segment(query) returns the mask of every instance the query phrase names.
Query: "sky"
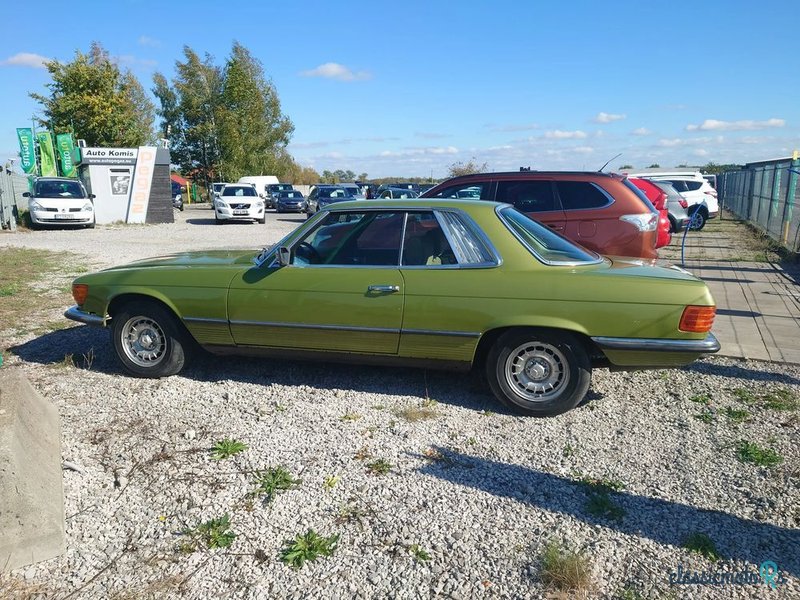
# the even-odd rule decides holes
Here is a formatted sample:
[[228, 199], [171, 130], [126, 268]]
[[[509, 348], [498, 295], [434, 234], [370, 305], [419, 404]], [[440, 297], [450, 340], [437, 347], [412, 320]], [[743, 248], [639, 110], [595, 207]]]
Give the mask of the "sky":
[[289, 149], [299, 163], [321, 171], [341, 169], [376, 177], [403, 176], [443, 178], [452, 163], [474, 160], [492, 170], [597, 169], [618, 154], [607, 167], [720, 163], [740, 163], [787, 156], [800, 147], [800, 67], [797, 18], [786, 3], [705, 0], [662, 2], [421, 1], [391, 2], [328, 1], [279, 3], [123, 0], [68, 3], [40, 0], [34, 4], [13, 1], [5, 6], [0, 46], [0, 162], [17, 155], [16, 127], [28, 126], [40, 107], [27, 93], [44, 91], [49, 78], [43, 59], [71, 60], [76, 50], [87, 52], [92, 41], [99, 41], [123, 68], [129, 68], [149, 91], [155, 71], [171, 78], [185, 44], [223, 64], [235, 40], [249, 48], [277, 89], [284, 111], [296, 125]]

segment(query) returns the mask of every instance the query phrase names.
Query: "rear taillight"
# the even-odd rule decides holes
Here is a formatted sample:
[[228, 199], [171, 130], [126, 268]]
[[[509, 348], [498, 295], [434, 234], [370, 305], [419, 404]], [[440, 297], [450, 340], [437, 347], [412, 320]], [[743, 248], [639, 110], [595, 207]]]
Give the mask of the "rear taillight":
[[77, 305], [83, 305], [85, 302], [88, 295], [88, 285], [84, 284], [72, 284], [72, 292], [73, 298]]
[[699, 333], [704, 333], [710, 331], [712, 327], [716, 310], [716, 306], [702, 306], [690, 305], [685, 307], [679, 325], [679, 330], [684, 332]]
[[717, 191], [714, 189], [712, 189], [705, 192], [706, 193], [716, 198], [717, 196]]
[[685, 209], [688, 208], [688, 203], [685, 199], [681, 199], [679, 202], [680, 206]]
[[658, 213], [647, 212], [649, 213], [623, 215], [619, 217], [620, 220], [634, 225], [640, 232], [654, 231], [657, 229], [658, 221]]
[[657, 199], [653, 204], [659, 210], [665, 210], [668, 197], [666, 193], [661, 192]]

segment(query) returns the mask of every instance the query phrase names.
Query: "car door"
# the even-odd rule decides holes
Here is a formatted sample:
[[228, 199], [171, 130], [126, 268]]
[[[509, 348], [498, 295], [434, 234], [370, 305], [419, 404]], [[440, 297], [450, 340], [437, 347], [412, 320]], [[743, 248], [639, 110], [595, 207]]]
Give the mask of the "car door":
[[566, 224], [566, 216], [554, 188], [553, 180], [537, 179], [527, 180], [498, 180], [495, 200], [499, 202], [506, 202], [513, 205], [521, 212], [557, 231], [563, 232]]
[[292, 246], [290, 264], [255, 267], [236, 277], [229, 288], [228, 311], [232, 336], [237, 345], [386, 354], [397, 354], [403, 310], [404, 283], [399, 270], [399, 258], [403, 213], [394, 211], [363, 211], [330, 212]]

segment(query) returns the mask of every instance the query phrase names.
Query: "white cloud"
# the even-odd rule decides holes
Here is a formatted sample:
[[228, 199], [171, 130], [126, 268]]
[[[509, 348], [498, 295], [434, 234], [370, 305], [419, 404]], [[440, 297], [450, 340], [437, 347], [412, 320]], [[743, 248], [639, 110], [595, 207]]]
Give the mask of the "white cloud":
[[675, 147], [683, 144], [685, 142], [681, 139], [677, 138], [671, 139], [660, 139], [657, 144], [658, 146], [663, 147]]
[[492, 131], [501, 132], [516, 132], [533, 130], [541, 128], [539, 124], [533, 123], [527, 124], [519, 124], [497, 125], [491, 124], [485, 126]]
[[711, 119], [704, 120], [700, 125], [690, 124], [686, 126], [686, 131], [725, 131], [756, 130], [770, 128], [777, 128], [784, 127], [785, 123], [785, 119], [773, 118], [763, 121], [748, 120], [730, 121], [726, 121]]
[[147, 35], [143, 35], [138, 38], [138, 44], [142, 46], [154, 48], [159, 48], [162, 44], [160, 40], [146, 36]]
[[329, 62], [310, 70], [302, 71], [300, 75], [306, 77], [319, 77], [349, 82], [353, 81], [371, 79], [371, 74], [366, 71], [361, 71], [355, 72], [341, 64]]
[[652, 132], [648, 129], [644, 127], [639, 127], [631, 132], [632, 135], [639, 136], [643, 136], [650, 135]]
[[627, 117], [625, 114], [614, 114], [603, 112], [599, 112], [593, 120], [597, 123], [610, 123], [616, 121], [623, 120]]
[[545, 138], [552, 139], [583, 139], [587, 137], [587, 135], [584, 131], [578, 130], [573, 131], [551, 130], [544, 133]]
[[121, 66], [136, 67], [141, 67], [149, 69], [155, 68], [158, 64], [157, 60], [149, 59], [141, 59], [131, 55], [118, 55], [116, 56], [111, 56], [110, 60]]
[[709, 155], [709, 151], [704, 149], [696, 149], [691, 153], [696, 156], [700, 157], [704, 157]]
[[51, 59], [34, 53], [24, 53], [18, 53], [0, 62], [0, 65], [5, 66], [18, 66], [34, 68], [43, 68], [46, 66], [43, 64]]
[[381, 152], [378, 156], [385, 157], [392, 157], [396, 158], [417, 156], [438, 155], [451, 155], [456, 154], [460, 151], [456, 147], [450, 146], [444, 147], [430, 147], [410, 148], [400, 151], [392, 151], [386, 150]]
[[579, 146], [577, 147], [572, 149], [573, 152], [580, 154], [590, 154], [594, 152], [595, 151], [593, 147], [587, 146]]

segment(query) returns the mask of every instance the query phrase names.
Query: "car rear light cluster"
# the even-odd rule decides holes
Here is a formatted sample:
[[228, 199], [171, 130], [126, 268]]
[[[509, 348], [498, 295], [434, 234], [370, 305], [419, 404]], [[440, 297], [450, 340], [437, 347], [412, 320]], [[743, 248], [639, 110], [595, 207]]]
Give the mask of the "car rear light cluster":
[[679, 325], [679, 330], [684, 332], [701, 333], [705, 333], [711, 330], [715, 316], [716, 310], [716, 306], [704, 306], [690, 305], [685, 307]]
[[72, 284], [72, 292], [73, 298], [77, 305], [83, 305], [85, 302], [88, 295], [88, 285], [84, 284]]
[[632, 214], [619, 217], [620, 220], [635, 225], [640, 232], [656, 231], [659, 218], [658, 213], [649, 213]]
[[705, 192], [706, 193], [716, 198], [717, 196], [717, 191], [714, 189], [712, 189]]
[[688, 208], [688, 203], [685, 199], [681, 199], [679, 202], [680, 206], [685, 209]]

